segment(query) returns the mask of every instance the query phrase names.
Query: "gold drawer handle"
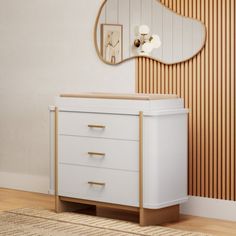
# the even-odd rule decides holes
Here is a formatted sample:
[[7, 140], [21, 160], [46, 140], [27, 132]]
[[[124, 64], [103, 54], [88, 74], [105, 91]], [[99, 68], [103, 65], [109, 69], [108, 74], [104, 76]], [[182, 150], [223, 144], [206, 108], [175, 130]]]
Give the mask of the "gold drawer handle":
[[104, 129], [107, 127], [103, 125], [101, 125], [89, 124], [88, 127], [91, 128], [97, 128]]
[[104, 157], [105, 155], [105, 153], [92, 152], [88, 152], [88, 155], [93, 156], [99, 156]]
[[99, 182], [88, 181], [88, 184], [92, 185], [105, 186], [105, 183]]

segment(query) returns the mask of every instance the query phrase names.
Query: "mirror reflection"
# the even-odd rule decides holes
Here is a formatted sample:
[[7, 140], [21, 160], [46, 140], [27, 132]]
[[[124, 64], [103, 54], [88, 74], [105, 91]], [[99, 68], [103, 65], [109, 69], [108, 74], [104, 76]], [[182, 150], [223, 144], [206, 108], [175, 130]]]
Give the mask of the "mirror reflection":
[[206, 36], [205, 27], [200, 21], [182, 16], [175, 13], [163, 5], [157, 0], [105, 0], [98, 14], [95, 32], [95, 45], [100, 58], [105, 62], [109, 64], [118, 64], [126, 60], [139, 56], [148, 57], [167, 64], [173, 64], [187, 60], [193, 57], [201, 50], [204, 45]]

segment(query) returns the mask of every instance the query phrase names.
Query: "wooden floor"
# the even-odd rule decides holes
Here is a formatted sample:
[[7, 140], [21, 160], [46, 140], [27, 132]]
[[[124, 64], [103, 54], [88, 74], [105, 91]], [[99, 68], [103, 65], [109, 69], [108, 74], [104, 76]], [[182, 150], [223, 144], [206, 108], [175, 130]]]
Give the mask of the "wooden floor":
[[[54, 208], [54, 197], [52, 196], [41, 194], [20, 191], [5, 189], [0, 189], [0, 211], [9, 210], [19, 208], [37, 208], [53, 210]], [[168, 224], [166, 226], [177, 229], [202, 232], [211, 234], [215, 235], [228, 236], [236, 236], [236, 222], [223, 221], [205, 218], [190, 216], [186, 216], [182, 215], [179, 222]]]

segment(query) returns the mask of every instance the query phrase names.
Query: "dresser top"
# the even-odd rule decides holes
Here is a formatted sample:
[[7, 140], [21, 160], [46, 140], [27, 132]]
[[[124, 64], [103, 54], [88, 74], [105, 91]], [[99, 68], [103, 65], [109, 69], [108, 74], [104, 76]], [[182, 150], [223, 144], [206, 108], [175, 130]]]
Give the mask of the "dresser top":
[[61, 94], [60, 97], [69, 98], [84, 98], [111, 99], [117, 99], [136, 100], [157, 100], [170, 99], [174, 99], [178, 98], [178, 96], [174, 94], [136, 94], [138, 93], [132, 94], [128, 94], [110, 93], [80, 93], [78, 94]]
[[183, 99], [176, 96], [177, 95], [159, 94], [154, 95], [152, 94], [132, 94], [92, 93], [80, 93], [78, 94], [62, 94], [55, 98], [55, 105], [59, 111], [70, 112], [104, 113], [115, 114], [134, 115], [138, 115], [142, 111], [144, 115], [157, 115], [164, 112], [175, 112], [181, 110], [182, 113], [188, 111], [184, 107]]

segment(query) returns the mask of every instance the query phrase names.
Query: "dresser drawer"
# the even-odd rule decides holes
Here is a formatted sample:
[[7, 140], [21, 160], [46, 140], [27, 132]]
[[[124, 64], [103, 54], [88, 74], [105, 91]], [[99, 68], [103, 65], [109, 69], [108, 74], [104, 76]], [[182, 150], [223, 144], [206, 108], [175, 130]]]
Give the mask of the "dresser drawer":
[[58, 150], [60, 163], [75, 164], [105, 168], [119, 169], [126, 170], [138, 171], [138, 161], [139, 157], [138, 152], [139, 145], [138, 141], [108, 139], [98, 138], [59, 135], [59, 146]]
[[58, 129], [59, 134], [63, 134], [83, 136], [93, 137], [112, 138], [116, 139], [139, 140], [139, 125], [137, 116], [119, 115], [106, 114], [88, 113], [64, 112], [59, 112], [59, 131]]
[[126, 171], [105, 169], [90, 167], [67, 165], [63, 164], [59, 164], [58, 172], [59, 174], [59, 184], [58, 188], [59, 196], [63, 196], [83, 199], [104, 202], [125, 205], [134, 206], [138, 207], [138, 172], [132, 172]]

